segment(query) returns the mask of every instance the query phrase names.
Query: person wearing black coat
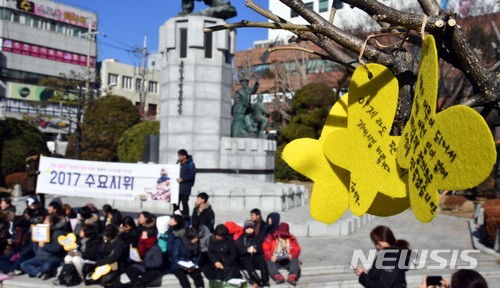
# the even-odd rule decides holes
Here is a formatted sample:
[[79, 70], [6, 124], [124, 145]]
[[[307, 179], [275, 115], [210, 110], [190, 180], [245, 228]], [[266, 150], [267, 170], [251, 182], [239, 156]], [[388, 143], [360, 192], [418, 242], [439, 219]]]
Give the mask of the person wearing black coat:
[[262, 219], [262, 215], [260, 209], [256, 208], [255, 208], [250, 211], [250, 220], [254, 221], [255, 227], [254, 232], [255, 236], [259, 237], [259, 239], [263, 242], [265, 239], [267, 235], [266, 231], [267, 229], [267, 223]]
[[193, 226], [205, 225], [209, 229], [212, 234], [214, 230], [215, 218], [215, 214], [208, 201], [209, 197], [207, 193], [202, 192], [198, 194], [196, 201], [196, 206], [194, 207], [191, 219], [192, 223], [192, 227]]
[[111, 271], [96, 281], [92, 280], [89, 276], [91, 276], [95, 269], [89, 269], [92, 271], [86, 276], [85, 283], [87, 285], [97, 284], [106, 285], [114, 285], [117, 281], [118, 276], [119, 278], [119, 266], [118, 262], [123, 252], [123, 242], [117, 237], [118, 233], [118, 229], [113, 225], [108, 225], [104, 228], [103, 235], [103, 240], [100, 245], [98, 249], [97, 260], [94, 267], [102, 266], [107, 264], [111, 266]]
[[237, 264], [238, 253], [233, 239], [229, 235], [228, 230], [222, 223], [215, 228], [214, 235], [210, 242], [208, 249], [209, 264], [205, 265], [202, 269], [207, 279], [212, 280], [216, 280], [227, 281], [233, 278], [241, 278]]
[[78, 243], [78, 249], [69, 251], [68, 252], [64, 259], [64, 263], [67, 264], [72, 263], [75, 267], [79, 274], [82, 279], [84, 278], [83, 268], [86, 261], [96, 261], [99, 248], [101, 244], [101, 241], [97, 234], [97, 227], [91, 224], [84, 224], [80, 232]]
[[[372, 241], [379, 252], [373, 263], [372, 267], [368, 272], [359, 266], [355, 268], [355, 273], [359, 278], [359, 282], [363, 287], [370, 288], [406, 288], [407, 286], [405, 274], [408, 269], [410, 252], [409, 250], [409, 243], [404, 240], [396, 240], [390, 228], [383, 226], [378, 226], [371, 231], [370, 236]], [[408, 250], [404, 253], [407, 258], [400, 261], [404, 250]], [[381, 262], [384, 267], [377, 267], [377, 263]], [[384, 257], [384, 261], [377, 260], [378, 257]]]
[[[236, 245], [240, 258], [240, 264], [249, 276], [252, 283], [256, 284], [260, 287], [269, 286], [269, 274], [267, 268], [266, 262], [263, 255], [262, 242], [259, 237], [255, 236], [254, 232], [255, 228], [255, 224], [251, 219], [244, 222], [244, 234], [236, 241]], [[261, 275], [258, 274], [256, 270], [261, 270]]]
[[[203, 277], [199, 268], [200, 266], [201, 254], [199, 238], [198, 232], [196, 228], [189, 228], [182, 236], [176, 237], [169, 249], [171, 252], [172, 268], [173, 274], [177, 277], [182, 288], [190, 288], [191, 286], [187, 276], [189, 275], [193, 280], [196, 288], [204, 287]], [[191, 262], [194, 266], [188, 267], [179, 264], [179, 261]]]
[[141, 232], [137, 249], [142, 261], [138, 263], [135, 263], [125, 269], [125, 272], [131, 281], [129, 285], [125, 286], [134, 287], [142, 287], [147, 286], [147, 284], [153, 281], [162, 275], [161, 269], [163, 262], [163, 258], [161, 250], [157, 243], [157, 236], [152, 229]]
[[188, 155], [188, 152], [184, 149], [180, 149], [178, 152], [178, 162], [181, 165], [180, 170], [180, 176], [177, 180], [179, 184], [179, 202], [174, 204], [174, 211], [179, 209], [182, 202], [182, 214], [185, 216], [189, 216], [189, 197], [191, 193], [191, 190], [194, 185], [196, 176], [196, 167], [194, 163], [191, 155]]
[[277, 230], [280, 224], [280, 214], [276, 212], [269, 213], [266, 219], [266, 228], [265, 236], [266, 238], [268, 234], [273, 235]]

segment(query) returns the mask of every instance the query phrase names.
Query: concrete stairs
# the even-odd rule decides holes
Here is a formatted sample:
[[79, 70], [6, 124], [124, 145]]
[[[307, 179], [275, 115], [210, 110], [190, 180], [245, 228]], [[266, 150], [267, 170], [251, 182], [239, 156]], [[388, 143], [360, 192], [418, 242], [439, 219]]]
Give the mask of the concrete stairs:
[[[302, 276], [299, 280], [297, 287], [351, 288], [352, 287], [361, 287], [352, 269], [345, 265], [340, 265], [320, 266], [322, 263], [310, 263], [311, 265], [302, 268]], [[485, 261], [481, 261], [476, 269], [479, 272], [488, 280], [489, 288], [500, 288], [500, 266], [497, 260], [489, 260]], [[10, 280], [5, 280], [0, 287], [11, 288], [19, 287], [34, 288], [57, 287], [52, 284], [54, 278], [45, 281], [38, 279], [30, 278], [26, 275], [22, 275]], [[422, 281], [423, 275], [440, 275], [449, 280], [454, 270], [447, 268], [442, 270], [411, 270], [407, 272], [407, 281], [408, 287], [419, 287]], [[179, 287], [179, 281], [172, 275], [164, 275], [161, 287], [168, 288], [175, 288]], [[293, 287], [287, 283], [279, 285], [275, 285], [271, 279], [271, 287]], [[100, 287], [95, 285], [91, 286], [86, 286], [82, 284], [74, 287]], [[126, 280], [126, 276], [122, 276], [122, 281]], [[205, 281], [208, 288], [208, 281]], [[283, 272], [284, 276], [286, 276], [286, 272]]]

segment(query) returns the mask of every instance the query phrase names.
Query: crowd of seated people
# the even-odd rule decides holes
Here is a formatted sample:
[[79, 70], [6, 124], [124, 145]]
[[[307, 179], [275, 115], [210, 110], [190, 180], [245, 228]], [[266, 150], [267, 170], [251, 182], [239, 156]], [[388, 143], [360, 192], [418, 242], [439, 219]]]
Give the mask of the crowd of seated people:
[[[181, 287], [205, 287], [205, 278], [211, 281], [228, 281], [234, 278], [246, 278], [255, 287], [267, 287], [271, 278], [278, 283], [284, 283], [284, 277], [276, 271], [280, 267], [289, 268], [285, 258], [289, 250], [280, 239], [285, 223], [280, 223], [280, 214], [270, 213], [265, 222], [259, 209], [252, 209], [249, 219], [240, 225], [231, 221], [215, 226], [215, 215], [211, 207], [206, 193], [199, 193], [192, 217], [177, 211], [171, 215], [157, 217], [148, 211], [141, 211], [136, 217], [122, 216], [121, 212], [107, 204], [102, 207], [102, 213], [91, 203], [77, 209], [55, 197], [45, 209], [35, 195], [27, 197], [26, 206], [21, 215], [15, 216], [16, 208], [8, 198], [2, 199], [0, 209], [0, 282], [25, 273], [30, 277], [53, 281], [53, 284], [64, 286], [68, 274], [79, 282], [88, 285], [98, 284], [107, 287], [152, 287], [161, 285], [162, 276], [170, 273], [178, 279]], [[49, 230], [47, 242], [32, 238], [34, 225], [45, 225]], [[60, 240], [59, 235], [65, 237], [74, 234], [75, 246], [68, 250]], [[291, 270], [287, 281], [295, 286], [299, 275], [296, 270]], [[298, 246], [292, 247], [293, 255], [289, 260], [294, 261], [301, 251]], [[294, 238], [287, 229], [285, 236]], [[277, 259], [271, 255], [281, 255]], [[120, 282], [128, 278], [125, 284]]]
[[[0, 282], [22, 274], [50, 281], [55, 285], [68, 286], [80, 283], [91, 285], [97, 284], [106, 287], [159, 287], [164, 274], [172, 274], [178, 279], [180, 287], [205, 287], [205, 283], [226, 282], [232, 279], [245, 279], [254, 287], [268, 287], [272, 279], [277, 284], [287, 282], [293, 286], [297, 285], [301, 272], [301, 263], [299, 259], [301, 248], [295, 236], [290, 233], [289, 223], [281, 222], [280, 213], [272, 212], [264, 220], [259, 209], [250, 210], [250, 218], [240, 225], [232, 221], [217, 225], [206, 193], [200, 193], [191, 216], [176, 210], [173, 215], [157, 216], [147, 211], [139, 212], [136, 217], [122, 216], [121, 212], [107, 204], [102, 207], [102, 213], [91, 203], [77, 209], [55, 197], [45, 209], [35, 195], [26, 198], [26, 207], [20, 215], [16, 215], [16, 208], [8, 198], [0, 199]], [[392, 233], [375, 233], [382, 228], [390, 232], [389, 228], [380, 226], [370, 233], [374, 243], [391, 243]], [[367, 287], [369, 283], [378, 281], [374, 271], [366, 271], [356, 267], [356, 273], [360, 278], [360, 283]], [[459, 271], [453, 275], [451, 282], [453, 287], [464, 278], [471, 278], [474, 271]], [[34, 228], [45, 227], [49, 233], [46, 241], [42, 241], [32, 235]], [[74, 235], [75, 246], [68, 249], [60, 239]], [[451, 287], [447, 280], [442, 280], [441, 286]], [[425, 277], [421, 287], [430, 287], [427, 282]], [[283, 269], [289, 272], [286, 276], [282, 274]], [[391, 236], [389, 240], [385, 240], [385, 234]]]

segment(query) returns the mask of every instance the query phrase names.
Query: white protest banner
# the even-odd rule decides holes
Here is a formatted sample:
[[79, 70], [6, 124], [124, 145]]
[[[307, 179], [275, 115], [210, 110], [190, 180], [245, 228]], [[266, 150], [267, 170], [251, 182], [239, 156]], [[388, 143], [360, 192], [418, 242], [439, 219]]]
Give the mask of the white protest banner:
[[75, 160], [41, 156], [40, 162], [36, 193], [52, 194], [85, 197], [124, 200], [154, 200], [177, 203], [179, 195], [179, 185], [176, 180], [180, 174], [180, 166], [176, 164], [141, 164], [106, 162]]

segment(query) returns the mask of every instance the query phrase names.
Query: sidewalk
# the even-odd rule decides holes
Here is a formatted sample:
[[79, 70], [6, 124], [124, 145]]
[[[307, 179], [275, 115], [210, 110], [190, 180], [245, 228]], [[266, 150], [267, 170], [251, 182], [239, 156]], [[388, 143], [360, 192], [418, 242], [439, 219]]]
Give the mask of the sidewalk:
[[[391, 227], [397, 239], [404, 239], [410, 242], [410, 248], [415, 250], [430, 249], [453, 250], [473, 249], [468, 223], [468, 219], [439, 215], [430, 223], [421, 223], [414, 218], [413, 212], [409, 210], [398, 215], [386, 218], [376, 217], [356, 231], [347, 236], [297, 237], [302, 248], [301, 259], [303, 263], [303, 276], [300, 280], [298, 287], [361, 287], [357, 282], [357, 278], [349, 267], [354, 250], [359, 249], [366, 251], [373, 248], [369, 235], [370, 231], [378, 225], [385, 225]], [[487, 280], [490, 288], [500, 288], [500, 258], [494, 255], [483, 253], [469, 254], [479, 261], [476, 270], [483, 274]], [[280, 212], [282, 221], [290, 222], [292, 226], [313, 220], [309, 214], [309, 205], [288, 211]], [[47, 281], [32, 279], [26, 276], [20, 276], [10, 280], [4, 281], [2, 287], [34, 287], [38, 288], [51, 287], [53, 278]], [[447, 268], [443, 270], [410, 270], [407, 274], [408, 287], [418, 287], [424, 274], [441, 275], [449, 279], [454, 270]], [[216, 222], [221, 223], [230, 220], [240, 224], [248, 217], [248, 213], [231, 213], [230, 215], [216, 212]], [[162, 287], [178, 287], [178, 281], [171, 275], [166, 275]], [[64, 198], [62, 200], [76, 207], [86, 204], [88, 199]], [[354, 217], [347, 212], [342, 219], [348, 219]], [[262, 211], [264, 216], [273, 211]], [[458, 265], [465, 265], [469, 264], [459, 261]], [[279, 285], [279, 287], [288, 287], [285, 285]], [[137, 211], [141, 211], [139, 206]]]

